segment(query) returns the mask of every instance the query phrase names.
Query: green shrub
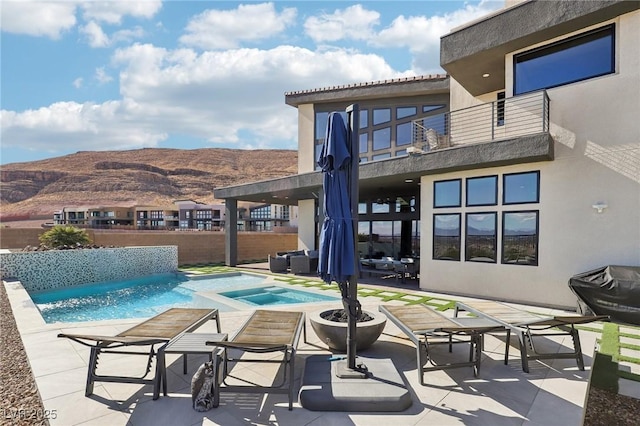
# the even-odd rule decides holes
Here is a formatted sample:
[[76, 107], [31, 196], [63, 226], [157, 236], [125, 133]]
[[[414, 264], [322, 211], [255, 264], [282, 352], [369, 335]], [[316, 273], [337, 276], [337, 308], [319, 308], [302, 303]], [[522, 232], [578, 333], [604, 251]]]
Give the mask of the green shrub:
[[65, 246], [74, 246], [88, 244], [92, 242], [84, 230], [71, 226], [58, 225], [43, 233], [39, 238], [42, 244], [50, 248], [57, 248]]

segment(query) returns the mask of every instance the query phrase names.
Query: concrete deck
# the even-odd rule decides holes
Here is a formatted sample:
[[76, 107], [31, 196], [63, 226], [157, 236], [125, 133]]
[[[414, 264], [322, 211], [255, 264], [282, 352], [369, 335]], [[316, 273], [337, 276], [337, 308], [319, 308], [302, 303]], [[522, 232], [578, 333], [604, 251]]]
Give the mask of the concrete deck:
[[[194, 372], [207, 356], [190, 356], [188, 374], [182, 374], [183, 363], [178, 355], [167, 355], [169, 396], [153, 401], [151, 385], [96, 383], [92, 397], [84, 397], [89, 349], [66, 339], [56, 338], [58, 332], [82, 332], [111, 335], [127, 329], [141, 320], [113, 321], [67, 324], [45, 324], [25, 292], [8, 285], [7, 291], [34, 375], [52, 425], [226, 425], [375, 425], [384, 424], [407, 425], [493, 425], [550, 424], [581, 425], [590, 370], [597, 333], [580, 331], [587, 371], [577, 369], [575, 360], [565, 359], [530, 362], [530, 374], [522, 372], [517, 346], [511, 346], [509, 366], [503, 363], [504, 343], [501, 335], [486, 335], [480, 376], [475, 379], [471, 368], [426, 372], [424, 387], [418, 383], [415, 348], [394, 325], [388, 322], [382, 336], [373, 346], [359, 355], [370, 358], [390, 358], [411, 394], [412, 406], [401, 412], [322, 412], [306, 410], [296, 400], [292, 411], [288, 411], [287, 395], [278, 394], [222, 394], [219, 407], [203, 413], [191, 409], [190, 381]], [[296, 391], [300, 386], [306, 357], [331, 354], [307, 324], [309, 344], [300, 344], [296, 366]], [[145, 357], [103, 356], [98, 371], [107, 372], [140, 372], [144, 370]], [[262, 383], [271, 383], [278, 371], [269, 364], [240, 364], [233, 369], [234, 374]], [[222, 332], [232, 333], [243, 323], [251, 311], [221, 312]], [[433, 349], [443, 361], [468, 355], [467, 345], [454, 345], [453, 354], [448, 353], [445, 344]], [[544, 339], [544, 351], [554, 351], [570, 347], [569, 337], [555, 337]], [[275, 309], [312, 311], [337, 307], [334, 302], [291, 306]], [[373, 297], [360, 297], [363, 308], [375, 312], [381, 298]], [[523, 307], [532, 311], [543, 313], [560, 312], [545, 308]], [[216, 332], [213, 322], [200, 328], [198, 332]], [[455, 300], [465, 300], [451, 296], [434, 295]], [[405, 287], [404, 292], [413, 292]]]

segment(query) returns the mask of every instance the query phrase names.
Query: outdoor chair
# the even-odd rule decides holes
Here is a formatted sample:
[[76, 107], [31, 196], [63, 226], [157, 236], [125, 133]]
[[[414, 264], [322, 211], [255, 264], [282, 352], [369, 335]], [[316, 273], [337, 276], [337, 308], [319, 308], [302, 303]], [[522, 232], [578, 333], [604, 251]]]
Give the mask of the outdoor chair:
[[[542, 315], [529, 312], [501, 303], [493, 301], [468, 301], [456, 303], [455, 314], [456, 318], [460, 311], [466, 311], [478, 317], [494, 321], [504, 326], [506, 330], [505, 353], [504, 364], [508, 364], [511, 331], [515, 332], [518, 337], [523, 372], [529, 373], [528, 360], [547, 359], [575, 358], [580, 370], [584, 370], [584, 363], [578, 330], [574, 326], [600, 320], [608, 320], [608, 316], [581, 316], [577, 315], [563, 316]], [[534, 344], [533, 337], [554, 336], [561, 336], [564, 335], [571, 336], [573, 344], [573, 352], [561, 352], [543, 353], [537, 352]]]
[[419, 259], [417, 262], [412, 258], [401, 258], [400, 263], [398, 264], [394, 264], [394, 269], [396, 273], [396, 282], [399, 278], [404, 283], [406, 278], [414, 279], [418, 279], [419, 267]]
[[[75, 334], [59, 333], [58, 337], [67, 338], [91, 348], [86, 385], [85, 396], [92, 395], [95, 382], [113, 382], [139, 384], [153, 384], [153, 400], [159, 399], [160, 384], [162, 385], [164, 395], [167, 396], [166, 364], [165, 364], [164, 349], [170, 342], [186, 333], [195, 330], [211, 319], [216, 321], [218, 333], [220, 333], [220, 323], [217, 309], [172, 308], [114, 336]], [[99, 361], [99, 355], [107, 353], [133, 355], [142, 355], [148, 357], [145, 374], [141, 377], [97, 375], [96, 372]], [[148, 352], [129, 350], [117, 350], [124, 347], [149, 347]], [[151, 371], [154, 357], [156, 359], [155, 374], [153, 378], [146, 378]], [[160, 345], [156, 350], [155, 345]]]
[[[379, 305], [379, 311], [385, 314], [391, 322], [397, 326], [409, 339], [416, 347], [417, 367], [419, 383], [424, 386], [424, 373], [428, 371], [465, 367], [473, 367], [474, 377], [478, 376], [481, 364], [483, 333], [504, 329], [501, 325], [491, 320], [475, 318], [449, 318], [423, 304], [415, 304], [413, 305]], [[469, 357], [468, 361], [455, 362], [443, 364], [436, 364], [432, 358], [431, 349], [434, 344], [448, 344], [450, 353], [454, 343], [469, 343]]]
[[[290, 272], [294, 274], [309, 274], [313, 271], [312, 266], [312, 259], [307, 255], [297, 255], [295, 256], [291, 256], [289, 260], [290, 262]], [[317, 259], [316, 261], [316, 270], [317, 268]]]
[[288, 267], [287, 264], [287, 258], [279, 256], [273, 257], [269, 254], [268, 258], [269, 262], [269, 267], [270, 271], [276, 273], [287, 272]]
[[[219, 342], [207, 342], [206, 344], [225, 349], [215, 355], [213, 377], [222, 377], [222, 380], [213, 380], [213, 407], [219, 406], [220, 392], [243, 393], [287, 393], [289, 400], [289, 410], [292, 410], [294, 392], [294, 370], [296, 353], [300, 335], [304, 333], [304, 341], [307, 342], [305, 320], [305, 316], [303, 312], [256, 310], [247, 320], [235, 335], [227, 341]], [[283, 375], [281, 383], [263, 386], [229, 374], [228, 362], [280, 363]], [[225, 381], [229, 376], [247, 384], [229, 384]], [[268, 356], [251, 355], [247, 358], [241, 356], [245, 353], [258, 354], [267, 354]], [[274, 357], [269, 354], [280, 352], [283, 357]], [[235, 355], [240, 352], [239, 356]]]

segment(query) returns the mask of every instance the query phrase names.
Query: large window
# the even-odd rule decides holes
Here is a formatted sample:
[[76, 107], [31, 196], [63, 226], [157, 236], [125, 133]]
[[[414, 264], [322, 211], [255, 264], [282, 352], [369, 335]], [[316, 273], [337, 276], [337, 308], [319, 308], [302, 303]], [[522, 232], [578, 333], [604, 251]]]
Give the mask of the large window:
[[460, 214], [455, 214], [438, 214], [434, 215], [433, 224], [433, 259], [460, 261], [461, 233]]
[[440, 181], [434, 182], [434, 208], [455, 207], [461, 207], [461, 179], [453, 179], [455, 180]]
[[390, 148], [391, 144], [391, 127], [386, 127], [379, 130], [375, 130], [373, 133], [373, 151], [378, 150]]
[[515, 55], [514, 60], [514, 94], [516, 95], [542, 89], [550, 88], [615, 72], [615, 25], [610, 25], [605, 27]]
[[412, 122], [405, 122], [407, 123], [398, 124], [396, 127], [396, 146], [402, 146], [411, 144], [412, 140]]
[[530, 265], [538, 265], [538, 211], [518, 211], [516, 212], [503, 212], [502, 263], [507, 264]]
[[[453, 179], [434, 182], [434, 192], [433, 209], [446, 208], [447, 210], [433, 214], [433, 260], [463, 260], [471, 262], [497, 263], [499, 257], [502, 264], [538, 265], [539, 210], [506, 210], [516, 205], [538, 203], [540, 198], [540, 171], [533, 171], [498, 175], [491, 175], [466, 178], [462, 187], [462, 179]], [[503, 207], [501, 227], [499, 226], [498, 209], [500, 203]], [[464, 233], [461, 232], [461, 218], [464, 214]], [[498, 245], [499, 234], [502, 240], [501, 252]], [[501, 204], [498, 197], [501, 188], [503, 196]], [[488, 206], [495, 206], [489, 211], [483, 210]], [[463, 207], [461, 200], [464, 197], [466, 201]], [[501, 181], [502, 188], [498, 187]], [[484, 207], [481, 211], [478, 207]]]
[[539, 171], [532, 172], [508, 174], [503, 175], [503, 204], [509, 205], [510, 204], [535, 203], [539, 202]]
[[466, 213], [466, 220], [465, 243], [465, 260], [467, 261], [496, 263], [497, 259], [497, 215], [494, 211], [487, 213]]
[[490, 176], [471, 178], [466, 179], [466, 206], [480, 206], [497, 205], [497, 177], [495, 174], [494, 176]]
[[[373, 101], [363, 101], [360, 105], [358, 140], [360, 163], [382, 159], [408, 155], [405, 149], [413, 143], [413, 129], [412, 124], [414, 120], [423, 120], [430, 128], [442, 135], [446, 132], [444, 114], [437, 114], [438, 110], [445, 111], [447, 107], [447, 103], [439, 104], [433, 102], [433, 95], [419, 95]], [[336, 104], [316, 104], [314, 118], [314, 162], [313, 167], [318, 171], [317, 159], [320, 153], [325, 136], [329, 112], [338, 110], [346, 121], [346, 114], [343, 110], [344, 106]]]

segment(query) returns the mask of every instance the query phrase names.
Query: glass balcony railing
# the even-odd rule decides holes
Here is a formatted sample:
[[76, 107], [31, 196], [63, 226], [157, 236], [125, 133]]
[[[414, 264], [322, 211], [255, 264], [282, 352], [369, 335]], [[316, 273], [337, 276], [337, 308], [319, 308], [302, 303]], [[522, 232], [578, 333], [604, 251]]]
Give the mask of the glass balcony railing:
[[515, 138], [549, 131], [549, 100], [547, 92], [543, 90], [445, 113], [412, 121], [412, 146], [407, 150], [411, 152], [423, 152], [463, 145]]

